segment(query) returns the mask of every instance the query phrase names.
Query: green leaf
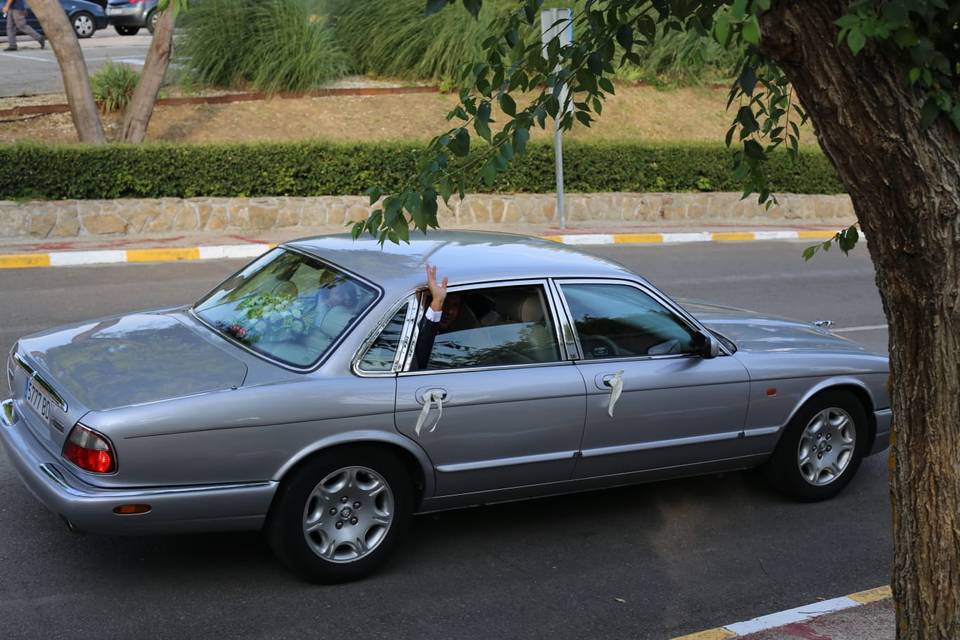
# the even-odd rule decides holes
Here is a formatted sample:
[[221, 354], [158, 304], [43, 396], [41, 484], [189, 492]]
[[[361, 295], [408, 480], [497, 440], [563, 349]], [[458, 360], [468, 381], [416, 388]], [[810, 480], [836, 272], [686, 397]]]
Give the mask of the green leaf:
[[765, 160], [765, 153], [762, 146], [754, 140], [746, 140], [744, 143], [744, 152], [747, 157], [756, 160]]
[[450, 0], [427, 0], [425, 10], [425, 15], [429, 16], [437, 12], [442, 9], [448, 4]]
[[633, 32], [631, 27], [627, 24], [623, 24], [617, 29], [616, 36], [617, 41], [625, 50], [629, 51], [632, 47], [633, 43]]
[[819, 247], [819, 245], [815, 245], [807, 247], [803, 251], [802, 256], [805, 261], [809, 261], [815, 254]]
[[615, 88], [613, 84], [607, 77], [601, 76], [597, 81], [600, 89], [612, 95], [616, 94], [615, 93]]
[[728, 12], [724, 11], [717, 14], [714, 24], [714, 37], [719, 44], [723, 46], [727, 46], [730, 35], [730, 17]]
[[581, 122], [584, 126], [589, 127], [591, 123], [592, 119], [588, 112], [577, 110], [575, 114], [576, 119]]
[[857, 54], [862, 50], [866, 43], [866, 36], [860, 28], [854, 27], [849, 30], [847, 36], [847, 43], [851, 51], [855, 55]]
[[755, 17], [751, 16], [743, 25], [741, 34], [744, 41], [749, 44], [755, 45], [759, 45], [760, 39], [760, 32], [758, 23]]
[[463, 0], [464, 6], [468, 11], [475, 19], [477, 18], [482, 5], [482, 0]]
[[501, 93], [499, 97], [499, 104], [502, 111], [507, 115], [511, 117], [516, 117], [516, 104], [513, 98], [507, 93]]
[[457, 129], [449, 144], [449, 148], [456, 156], [464, 157], [469, 154], [470, 144], [470, 136], [468, 131], [462, 127]]
[[369, 203], [371, 206], [378, 201], [382, 194], [382, 190], [377, 185], [368, 189], [367, 193], [369, 196]]
[[517, 128], [513, 135], [513, 146], [516, 154], [520, 156], [524, 155], [527, 143], [529, 139], [529, 130], [526, 128]]
[[936, 100], [934, 97], [928, 97], [921, 108], [921, 114], [919, 126], [921, 130], [929, 128], [934, 122], [941, 112]]

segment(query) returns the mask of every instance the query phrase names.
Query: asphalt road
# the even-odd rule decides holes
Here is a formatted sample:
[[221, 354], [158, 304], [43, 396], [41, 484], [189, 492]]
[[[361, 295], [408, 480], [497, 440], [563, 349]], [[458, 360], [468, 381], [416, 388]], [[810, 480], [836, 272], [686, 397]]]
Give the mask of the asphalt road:
[[[22, 35], [17, 38], [18, 52], [0, 52], [0, 97], [6, 97], [64, 92], [61, 73], [51, 46], [41, 51], [38, 44], [27, 36]], [[142, 66], [152, 38], [145, 29], [135, 36], [118, 36], [112, 26], [95, 33], [93, 37], [80, 40], [88, 70], [91, 74], [111, 60], [128, 64], [138, 69]], [[1, 37], [0, 41], [6, 46], [6, 37]]]
[[[384, 572], [363, 582], [333, 587], [310, 586], [292, 577], [272, 557], [256, 533], [129, 538], [71, 534], [24, 490], [5, 458], [0, 458], [0, 609], [4, 638], [428, 638], [666, 638], [888, 583], [892, 548], [884, 455], [866, 459], [855, 479], [839, 497], [817, 505], [784, 501], [750, 471], [419, 516], [398, 557]], [[830, 318], [851, 337], [879, 350], [886, 349], [886, 330], [860, 328], [885, 324], [866, 251], [845, 258], [834, 252], [803, 263], [801, 243], [754, 242], [589, 249], [630, 265], [672, 295], [701, 298], [809, 320]], [[17, 336], [49, 326], [104, 314], [191, 301], [240, 265], [235, 261], [0, 271], [0, 353], [6, 353]]]

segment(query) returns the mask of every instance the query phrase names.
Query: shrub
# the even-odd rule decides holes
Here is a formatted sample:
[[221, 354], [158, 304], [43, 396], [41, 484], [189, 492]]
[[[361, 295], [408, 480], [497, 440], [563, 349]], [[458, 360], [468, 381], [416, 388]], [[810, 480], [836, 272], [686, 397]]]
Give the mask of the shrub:
[[105, 112], [121, 111], [126, 108], [140, 79], [140, 73], [128, 65], [112, 62], [107, 63], [91, 76], [90, 80], [94, 98], [99, 108]]
[[348, 71], [350, 63], [329, 26], [320, 6], [320, 0], [205, 0], [190, 5], [189, 9], [183, 13], [179, 27], [182, 34], [178, 41], [178, 58], [189, 79], [211, 85], [232, 86], [249, 83], [255, 89], [269, 91], [300, 91], [316, 87], [342, 76]]
[[[0, 147], [0, 198], [87, 199], [134, 197], [227, 197], [289, 195], [296, 196], [361, 194], [375, 182], [394, 190], [416, 173], [419, 146], [409, 143], [332, 144], [321, 142], [247, 144], [74, 146], [13, 145]], [[721, 144], [694, 144], [588, 143], [568, 141], [564, 149], [566, 189], [571, 192], [643, 191], [737, 191], [741, 188], [732, 175], [731, 151]], [[801, 150], [799, 163], [792, 164], [785, 154], [775, 154], [766, 166], [775, 191], [801, 193], [841, 193], [842, 187], [829, 161], [817, 150]], [[531, 144], [526, 157], [489, 189], [478, 182], [467, 185], [469, 191], [550, 192], [554, 189], [553, 149], [547, 144]]]

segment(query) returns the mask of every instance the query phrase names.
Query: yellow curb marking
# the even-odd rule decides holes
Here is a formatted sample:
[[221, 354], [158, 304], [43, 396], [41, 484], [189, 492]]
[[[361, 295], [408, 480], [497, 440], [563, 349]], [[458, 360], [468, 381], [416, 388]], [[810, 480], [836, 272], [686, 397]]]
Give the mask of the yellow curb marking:
[[638, 234], [613, 234], [613, 243], [618, 244], [643, 243], [663, 243], [663, 235], [659, 233], [642, 233]]
[[892, 591], [890, 586], [883, 586], [877, 588], [871, 589], [848, 595], [849, 598], [861, 604], [865, 604], [892, 598]]
[[558, 242], [562, 243], [563, 239], [564, 238], [560, 235], [548, 235], [540, 237], [544, 239], [551, 241]]
[[170, 248], [148, 249], [131, 249], [126, 252], [128, 262], [168, 261], [191, 260], [198, 260], [200, 257], [200, 251], [198, 247], [190, 248]]
[[802, 239], [831, 239], [835, 236], [836, 232], [819, 230], [820, 231], [812, 230], [800, 230], [798, 233], [798, 237]]
[[25, 268], [46, 267], [50, 266], [50, 256], [47, 254], [0, 254], [0, 268], [7, 269]]
[[754, 232], [714, 232], [712, 235], [712, 239], [716, 241], [744, 241], [757, 239]]
[[735, 638], [737, 634], [721, 627], [707, 630], [679, 637], [672, 639], [675, 640], [725, 640], [731, 638]]

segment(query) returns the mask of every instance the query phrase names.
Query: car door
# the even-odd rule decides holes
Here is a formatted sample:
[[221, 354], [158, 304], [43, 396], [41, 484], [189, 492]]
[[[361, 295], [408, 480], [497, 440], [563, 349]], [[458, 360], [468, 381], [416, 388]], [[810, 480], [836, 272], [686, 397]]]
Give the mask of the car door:
[[697, 326], [663, 296], [639, 283], [619, 280], [563, 280], [556, 283], [570, 318], [581, 357], [577, 364], [587, 385], [587, 413], [582, 448], [574, 476], [582, 478], [691, 465], [742, 455], [742, 434], [748, 402], [749, 382], [747, 371], [736, 359], [725, 354], [708, 359], [699, 355]]
[[572, 362], [566, 360], [558, 335], [556, 310], [550, 305], [546, 280], [451, 287], [428, 361], [419, 371], [413, 361], [411, 343], [405, 368], [397, 377], [396, 428], [421, 444], [437, 469], [437, 495], [453, 495], [567, 480], [571, 477], [584, 426], [584, 381]]

